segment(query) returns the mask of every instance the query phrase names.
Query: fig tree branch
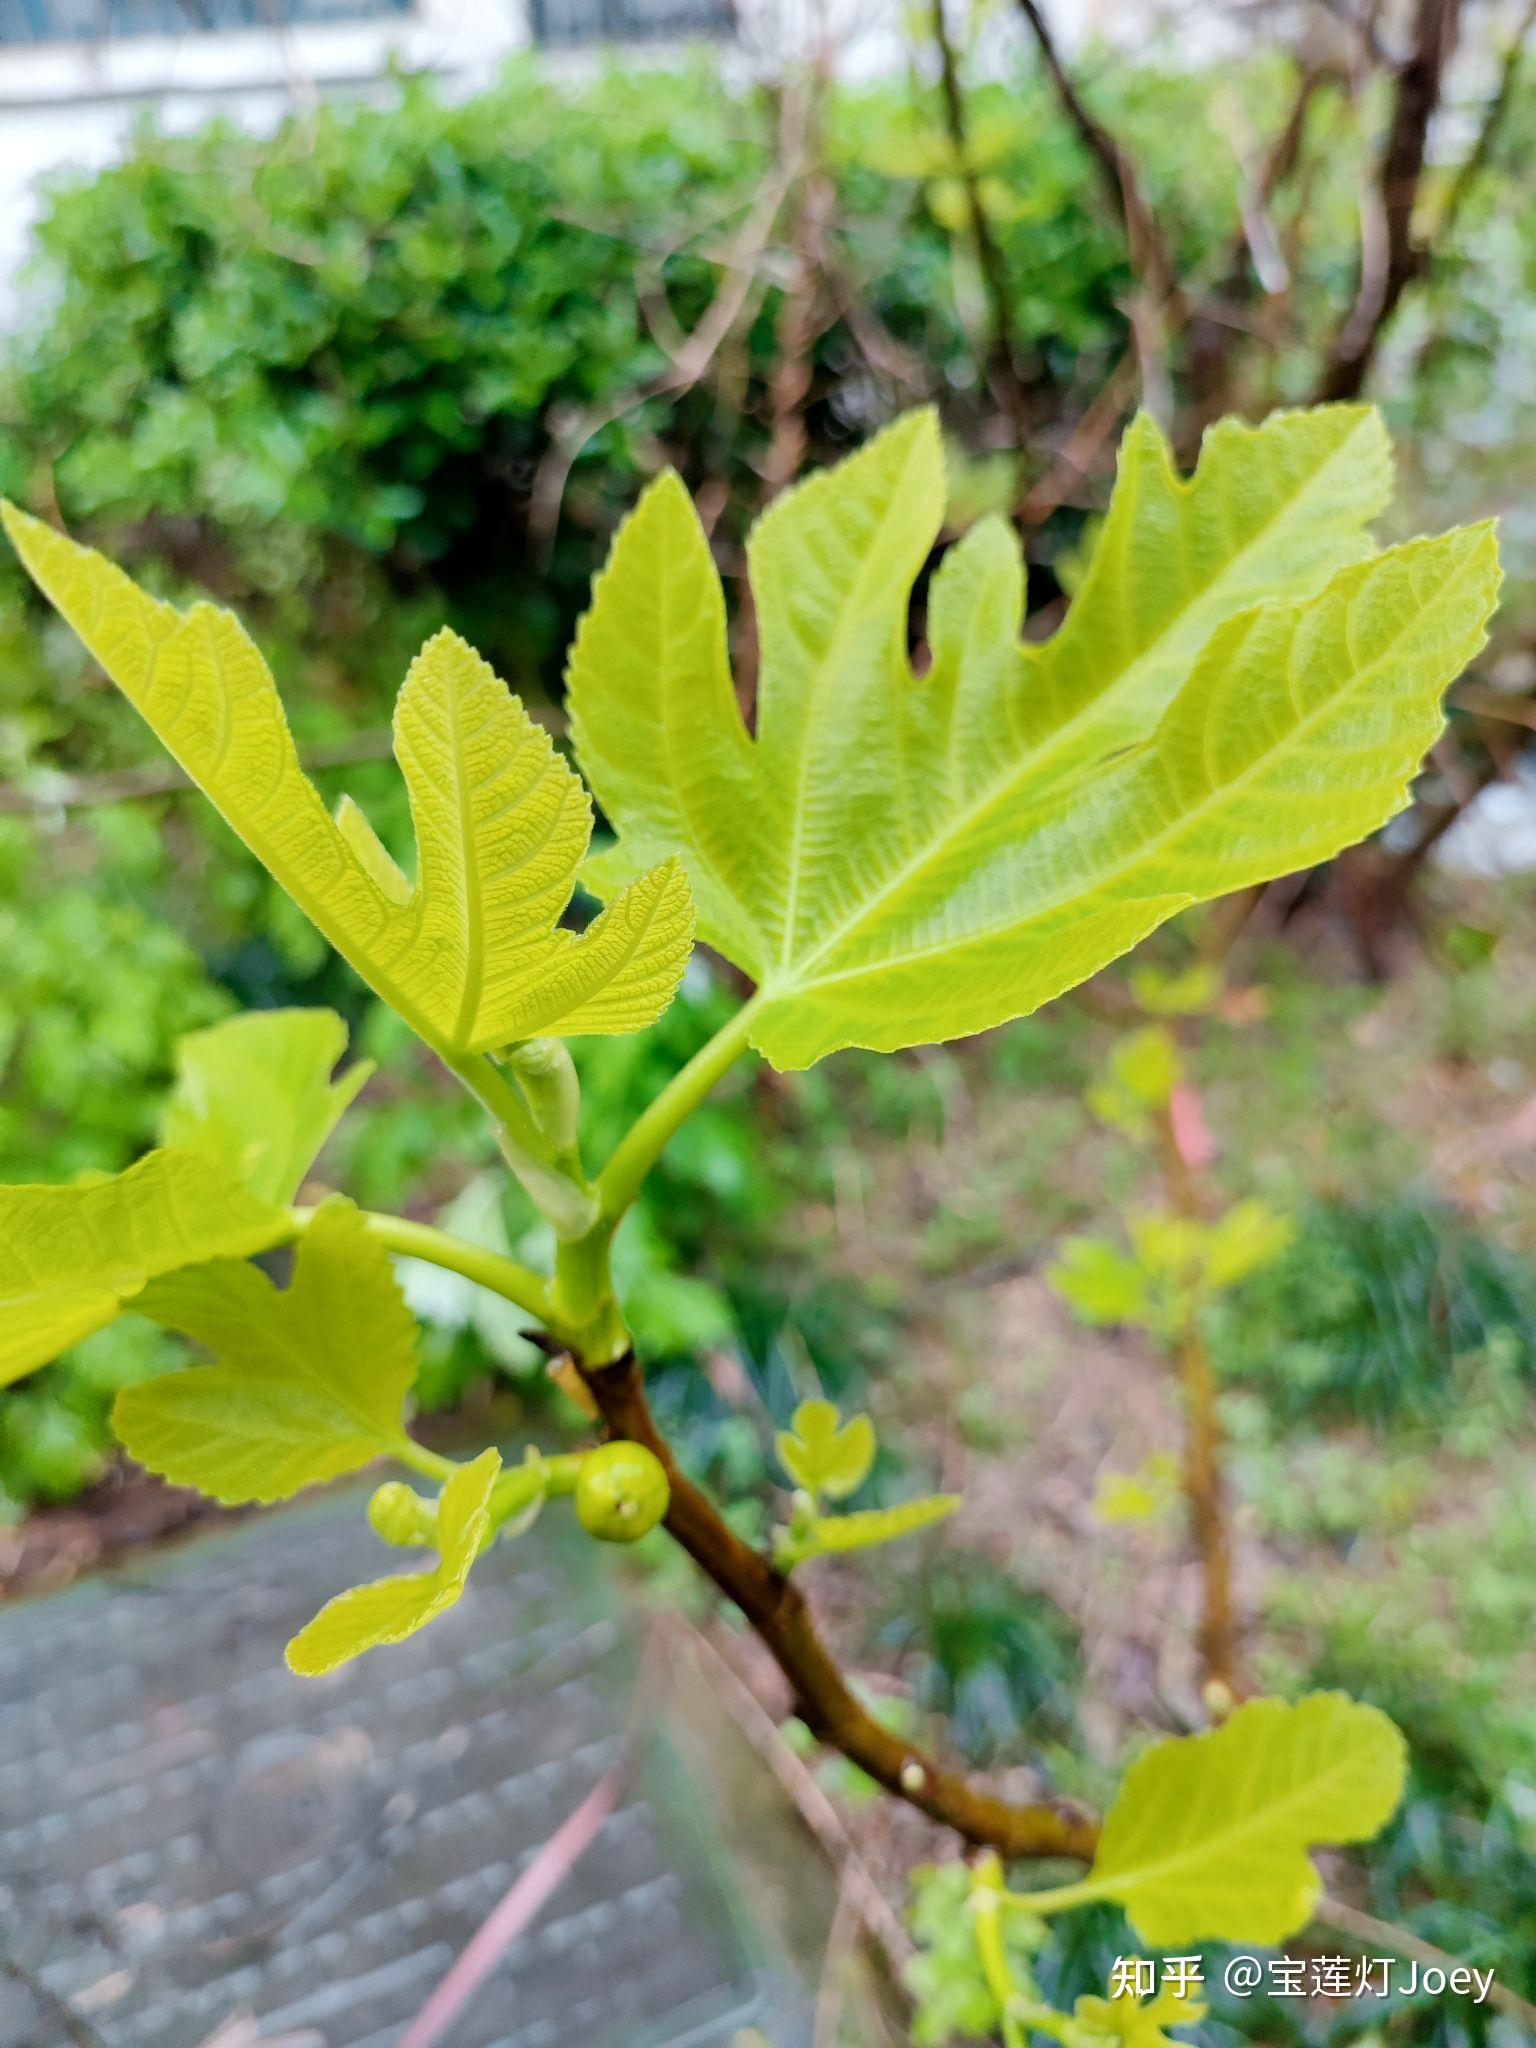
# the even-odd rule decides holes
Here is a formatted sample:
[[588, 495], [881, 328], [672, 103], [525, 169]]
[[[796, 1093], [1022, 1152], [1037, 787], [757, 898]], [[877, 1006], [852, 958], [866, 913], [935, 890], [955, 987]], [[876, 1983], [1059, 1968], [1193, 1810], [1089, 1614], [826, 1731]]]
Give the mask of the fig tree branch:
[[1359, 280], [1355, 300], [1334, 341], [1316, 392], [1318, 402], [1350, 401], [1361, 393], [1385, 332], [1407, 288], [1421, 273], [1428, 258], [1414, 234], [1413, 223], [1423, 178], [1430, 127], [1441, 102], [1446, 64], [1455, 40], [1460, 0], [1416, 0], [1411, 48], [1397, 71], [1390, 123], [1366, 220], [1379, 223], [1377, 230], [1363, 234]]
[[1092, 1819], [1066, 1801], [1012, 1803], [937, 1762], [873, 1716], [856, 1696], [821, 1638], [799, 1585], [736, 1534], [703, 1492], [683, 1473], [651, 1414], [636, 1359], [628, 1355], [603, 1368], [578, 1367], [611, 1438], [643, 1444], [661, 1461], [672, 1493], [664, 1526], [722, 1594], [742, 1612], [789, 1683], [797, 1712], [814, 1734], [890, 1792], [960, 1834], [970, 1845], [995, 1849], [1007, 1860], [1062, 1857], [1090, 1861], [1098, 1833]]

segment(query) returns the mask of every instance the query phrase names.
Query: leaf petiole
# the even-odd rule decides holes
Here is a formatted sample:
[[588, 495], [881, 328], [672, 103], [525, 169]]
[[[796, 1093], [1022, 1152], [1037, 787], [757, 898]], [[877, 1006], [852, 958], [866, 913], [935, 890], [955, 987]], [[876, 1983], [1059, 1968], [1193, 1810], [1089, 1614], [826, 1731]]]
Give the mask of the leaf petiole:
[[[514, 1260], [425, 1223], [377, 1212], [365, 1212], [364, 1219], [369, 1231], [390, 1253], [417, 1258], [460, 1275], [522, 1308], [542, 1326], [560, 1336], [547, 1281], [531, 1269]], [[294, 1237], [302, 1235], [317, 1213], [313, 1208], [297, 1207], [287, 1211]]]
[[750, 1030], [761, 995], [756, 993], [693, 1056], [653, 1100], [614, 1150], [595, 1185], [603, 1216], [615, 1223], [631, 1204], [645, 1178], [683, 1122], [697, 1109], [749, 1044]]

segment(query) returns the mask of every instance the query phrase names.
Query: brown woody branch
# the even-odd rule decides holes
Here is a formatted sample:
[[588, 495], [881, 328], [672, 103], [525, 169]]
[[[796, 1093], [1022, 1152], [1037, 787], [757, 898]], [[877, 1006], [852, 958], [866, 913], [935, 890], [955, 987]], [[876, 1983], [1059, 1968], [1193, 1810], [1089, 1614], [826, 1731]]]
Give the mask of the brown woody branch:
[[791, 1687], [796, 1711], [813, 1733], [890, 1792], [960, 1834], [971, 1845], [996, 1849], [1007, 1860], [1062, 1857], [1090, 1861], [1098, 1833], [1091, 1819], [1065, 1800], [1014, 1804], [941, 1765], [875, 1718], [856, 1697], [820, 1636], [799, 1585], [733, 1531], [703, 1492], [680, 1470], [648, 1407], [638, 1364], [631, 1354], [610, 1366], [580, 1370], [611, 1437], [645, 1445], [663, 1464], [672, 1492], [665, 1527], [711, 1581], [739, 1609], [769, 1651]]
[[[1183, 1487], [1201, 1573], [1201, 1612], [1196, 1634], [1205, 1683], [1235, 1698], [1240, 1692], [1231, 1533], [1225, 1469], [1224, 1435], [1215, 1380], [1203, 1330], [1193, 1309], [1187, 1310], [1178, 1333], [1175, 1354], [1183, 1405]], [[1156, 1112], [1158, 1147], [1168, 1201], [1174, 1213], [1196, 1224], [1207, 1219], [1207, 1205], [1170, 1101]]]
[[1422, 274], [1427, 258], [1414, 234], [1413, 223], [1425, 166], [1428, 134], [1441, 101], [1446, 63], [1455, 40], [1460, 0], [1416, 0], [1412, 46], [1398, 70], [1390, 123], [1367, 221], [1377, 225], [1363, 234], [1360, 274], [1355, 301], [1335, 340], [1315, 395], [1321, 403], [1352, 399], [1361, 393], [1386, 329], [1407, 289]]

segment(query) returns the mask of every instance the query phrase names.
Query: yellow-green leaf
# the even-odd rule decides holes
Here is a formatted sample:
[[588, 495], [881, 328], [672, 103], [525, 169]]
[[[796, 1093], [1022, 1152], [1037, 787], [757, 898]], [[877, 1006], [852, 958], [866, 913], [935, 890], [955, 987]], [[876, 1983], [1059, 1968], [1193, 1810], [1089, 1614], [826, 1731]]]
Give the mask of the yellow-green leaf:
[[345, 959], [430, 1043], [460, 1054], [547, 1032], [568, 1035], [628, 1031], [654, 1019], [669, 1003], [691, 948], [693, 909], [680, 864], [665, 860], [626, 889], [581, 936], [558, 927], [591, 833], [591, 807], [579, 780], [485, 663], [451, 632], [436, 634], [413, 663], [395, 708], [395, 750], [409, 791], [417, 844], [417, 879], [409, 886], [354, 804], [333, 820], [300, 764], [273, 679], [256, 647], [231, 615], [205, 603], [181, 612], [146, 595], [110, 562], [8, 505], [4, 525], [29, 572], [192, 779]]
[[253, 1265], [225, 1259], [170, 1276], [148, 1287], [135, 1306], [208, 1348], [217, 1362], [172, 1372], [129, 1387], [117, 1396], [113, 1427], [132, 1456], [147, 1469], [227, 1503], [274, 1500], [360, 1468], [401, 1441], [401, 1408], [417, 1371], [416, 1329], [385, 1252], [353, 1205], [338, 1196], [321, 1207], [298, 1246], [291, 1285], [280, 1291]]
[[[1328, 1691], [1291, 1704], [1271, 1699], [1250, 1701], [1214, 1731], [1156, 1742], [1131, 1765], [1103, 1826], [1097, 1856], [1087, 1880], [1058, 1894], [1062, 1904], [1105, 1898], [1118, 1902], [1143, 1943], [1164, 1948], [1213, 1939], [1263, 1946], [1282, 1941], [1308, 1923], [1320, 1894], [1320, 1879], [1308, 1851], [1315, 1845], [1366, 1841], [1386, 1824], [1401, 1797], [1405, 1766], [1404, 1739], [1385, 1713]], [[1037, 1907], [1051, 1899], [1047, 1893], [1029, 1901]]]
[[885, 1049], [972, 1032], [1028, 1011], [1085, 978], [1185, 905], [1323, 858], [1391, 816], [1440, 724], [1439, 696], [1480, 643], [1498, 580], [1492, 533], [1476, 528], [1360, 560], [1389, 486], [1388, 446], [1374, 413], [1336, 407], [1211, 430], [1196, 475], [1181, 480], [1155, 426], [1140, 420], [1127, 437], [1115, 496], [1091, 566], [1063, 628], [1042, 646], [1020, 643], [1024, 572], [1015, 534], [986, 520], [950, 552], [929, 590], [930, 672], [915, 679], [907, 653], [909, 596], [943, 521], [945, 491], [937, 427], [926, 413], [901, 421], [855, 457], [783, 496], [755, 527], [748, 551], [761, 647], [755, 733], [744, 726], [727, 667], [724, 600], [703, 532], [675, 478], [654, 484], [619, 535], [572, 653], [569, 696], [579, 758], [621, 838], [592, 868], [599, 889], [615, 889], [647, 862], [680, 849], [695, 887], [702, 934], [759, 982], [752, 1042], [779, 1066], [801, 1067], [844, 1044]]
[[1154, 1304], [1143, 1266], [1106, 1240], [1086, 1235], [1064, 1240], [1046, 1278], [1085, 1322], [1097, 1325], [1144, 1322], [1153, 1314]]
[[114, 1320], [154, 1277], [212, 1258], [245, 1256], [280, 1241], [288, 1219], [217, 1166], [193, 1152], [155, 1151], [121, 1174], [62, 1186], [0, 1186], [0, 1386], [53, 1360], [62, 1350]]
[[1143, 1524], [1162, 1513], [1174, 1502], [1178, 1475], [1176, 1462], [1165, 1453], [1153, 1453], [1137, 1471], [1101, 1473], [1090, 1508], [1091, 1517], [1104, 1527]]
[[1164, 1987], [1146, 1999], [1132, 1992], [1117, 1992], [1108, 1997], [1080, 1996], [1074, 2006], [1073, 2048], [1098, 2048], [1099, 2043], [1122, 2044], [1122, 2048], [1188, 2048], [1174, 2039], [1169, 2029], [1196, 2025], [1206, 2016], [1208, 2005], [1192, 1993], [1175, 1987]]
[[1213, 1291], [1232, 1287], [1278, 1260], [1294, 1239], [1295, 1231], [1293, 1222], [1256, 1197], [1240, 1201], [1208, 1227], [1204, 1255], [1204, 1285]]
[[438, 1565], [423, 1573], [399, 1575], [342, 1593], [330, 1601], [287, 1645], [286, 1657], [290, 1668], [300, 1675], [315, 1676], [330, 1671], [367, 1650], [404, 1640], [459, 1600], [473, 1562], [490, 1534], [490, 1502], [501, 1464], [498, 1452], [491, 1448], [453, 1474], [442, 1490], [437, 1517]]
[[347, 1045], [347, 1028], [342, 1019], [327, 1009], [248, 1012], [182, 1038], [177, 1049], [177, 1085], [161, 1121], [164, 1144], [196, 1151], [230, 1168], [258, 1196], [277, 1205], [290, 1204], [331, 1131], [374, 1070], [372, 1061], [358, 1061], [335, 1083], [330, 1078]]
[[840, 1426], [837, 1407], [827, 1400], [811, 1399], [798, 1404], [790, 1431], [777, 1435], [777, 1451], [788, 1476], [812, 1495], [825, 1494], [834, 1499], [844, 1499], [862, 1487], [872, 1467], [876, 1450], [875, 1428], [867, 1415], [856, 1415]]
[[814, 1518], [804, 1529], [792, 1529], [779, 1541], [778, 1556], [781, 1564], [799, 1562], [821, 1554], [847, 1553], [893, 1542], [949, 1518], [962, 1504], [962, 1496], [946, 1494], [919, 1497], [890, 1507]]

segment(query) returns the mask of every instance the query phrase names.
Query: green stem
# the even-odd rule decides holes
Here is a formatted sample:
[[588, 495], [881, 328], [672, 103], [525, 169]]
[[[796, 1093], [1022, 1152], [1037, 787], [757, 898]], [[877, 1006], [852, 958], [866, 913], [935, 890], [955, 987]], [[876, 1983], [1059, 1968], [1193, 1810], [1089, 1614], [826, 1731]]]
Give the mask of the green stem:
[[[368, 1231], [392, 1253], [416, 1258], [463, 1276], [521, 1308], [543, 1327], [554, 1328], [554, 1310], [549, 1287], [544, 1278], [519, 1262], [424, 1223], [377, 1212], [363, 1212]], [[301, 1235], [317, 1211], [299, 1206], [288, 1211], [295, 1235]]]
[[392, 1447], [392, 1454], [397, 1462], [425, 1477], [441, 1482], [450, 1478], [458, 1468], [455, 1461], [432, 1451], [403, 1435]]
[[698, 1107], [748, 1045], [753, 1014], [760, 997], [754, 996], [707, 1042], [652, 1101], [613, 1152], [596, 1183], [602, 1216], [614, 1224], [625, 1213], [645, 1178], [681, 1124]]
[[1001, 1929], [999, 1908], [1004, 1896], [1004, 1882], [999, 1857], [990, 1853], [978, 1866], [970, 1902], [974, 1920], [977, 1948], [988, 1989], [999, 2011], [1004, 2048], [1026, 2048], [1027, 2038], [1015, 2012], [1018, 1996]]
[[595, 1185], [595, 1216], [585, 1230], [559, 1236], [553, 1292], [554, 1328], [588, 1367], [601, 1367], [624, 1357], [632, 1343], [614, 1294], [610, 1251], [615, 1230], [668, 1141], [747, 1045], [753, 1002], [749, 1001], [707, 1042], [654, 1099], [618, 1145]]

